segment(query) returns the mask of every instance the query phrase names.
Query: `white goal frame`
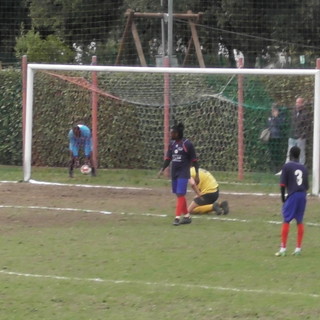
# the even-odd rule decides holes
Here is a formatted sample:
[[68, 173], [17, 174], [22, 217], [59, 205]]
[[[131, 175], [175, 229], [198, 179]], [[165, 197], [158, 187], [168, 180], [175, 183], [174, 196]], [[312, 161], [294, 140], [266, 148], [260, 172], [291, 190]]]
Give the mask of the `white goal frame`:
[[37, 70], [75, 71], [108, 72], [131, 72], [140, 73], [147, 72], [167, 74], [209, 74], [232, 75], [271, 75], [314, 76], [314, 115], [313, 138], [312, 180], [312, 195], [319, 195], [319, 187], [320, 147], [320, 69], [249, 69], [241, 68], [237, 69], [229, 68], [178, 68], [174, 67], [170, 68], [162, 67], [129, 67], [107, 66], [79, 65], [40, 64], [29, 63], [27, 67], [27, 88], [25, 124], [23, 165], [24, 181], [29, 181], [31, 177], [32, 143], [33, 107], [34, 75]]

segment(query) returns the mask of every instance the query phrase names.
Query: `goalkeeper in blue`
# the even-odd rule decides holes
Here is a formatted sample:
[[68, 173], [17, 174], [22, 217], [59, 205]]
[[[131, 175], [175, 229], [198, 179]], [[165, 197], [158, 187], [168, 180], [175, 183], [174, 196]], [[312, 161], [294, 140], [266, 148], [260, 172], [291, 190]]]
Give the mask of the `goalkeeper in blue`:
[[69, 168], [69, 177], [73, 178], [73, 171], [75, 167], [79, 167], [79, 149], [83, 149], [84, 154], [85, 158], [85, 163], [91, 167], [91, 175], [94, 176], [96, 175], [96, 171], [93, 165], [92, 158], [92, 139], [91, 130], [87, 126], [82, 124], [75, 125], [70, 131], [68, 135], [69, 143], [70, 156], [71, 156]]

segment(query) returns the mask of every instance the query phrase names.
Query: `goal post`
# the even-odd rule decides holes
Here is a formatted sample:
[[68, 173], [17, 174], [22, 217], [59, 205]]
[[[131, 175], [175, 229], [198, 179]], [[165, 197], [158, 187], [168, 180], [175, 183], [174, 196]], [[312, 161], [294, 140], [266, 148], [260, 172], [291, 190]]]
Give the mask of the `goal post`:
[[[27, 68], [27, 87], [26, 110], [26, 119], [24, 137], [24, 156], [23, 161], [24, 181], [29, 181], [31, 177], [32, 149], [33, 108], [34, 100], [34, 82], [35, 74], [39, 71], [72, 72], [97, 72], [102, 73], [107, 72], [121, 74], [121, 73], [130, 74], [158, 74], [162, 76], [166, 74], [175, 75], [187, 75], [190, 77], [195, 77], [202, 76], [206, 77], [221, 76], [227, 76], [231, 77], [241, 75], [246, 77], [255, 76], [274, 76], [297, 77], [312, 77], [314, 86], [313, 99], [313, 131], [312, 135], [313, 139], [312, 150], [312, 195], [318, 195], [319, 191], [319, 176], [320, 136], [319, 138], [320, 127], [319, 123], [320, 119], [320, 70], [314, 69], [253, 69], [205, 68], [201, 68], [149, 67], [122, 67], [118, 66], [80, 65], [34, 64], [30, 63]], [[200, 106], [197, 110], [197, 117], [201, 119], [201, 116], [206, 117], [206, 115], [201, 113]], [[177, 107], [181, 113], [184, 109], [183, 105]], [[228, 98], [218, 98], [226, 102]], [[217, 97], [217, 94], [213, 92], [211, 95]], [[210, 93], [201, 95], [209, 97]], [[137, 83], [137, 90], [141, 90]], [[237, 132], [232, 132], [235, 137]], [[229, 123], [223, 124], [227, 127]], [[188, 96], [184, 97], [187, 101]], [[190, 104], [193, 99], [190, 98]], [[141, 88], [143, 90], [149, 90], [145, 89]]]

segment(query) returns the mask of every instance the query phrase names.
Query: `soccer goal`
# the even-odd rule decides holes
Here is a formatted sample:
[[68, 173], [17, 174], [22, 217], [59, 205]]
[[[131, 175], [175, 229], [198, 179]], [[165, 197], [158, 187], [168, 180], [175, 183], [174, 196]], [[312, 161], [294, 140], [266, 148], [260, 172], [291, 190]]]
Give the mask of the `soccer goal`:
[[[24, 132], [24, 181], [30, 180], [32, 175], [32, 166], [66, 166], [68, 159], [66, 132], [75, 121], [82, 121], [94, 128], [96, 156], [100, 168], [145, 168], [156, 169], [161, 165], [164, 151], [168, 142], [170, 125], [177, 121], [183, 122], [185, 126], [185, 135], [194, 142], [202, 166], [214, 171], [237, 172], [239, 180], [247, 172], [269, 172], [273, 175], [286, 160], [287, 143], [290, 132], [290, 115], [297, 96], [302, 96], [306, 103], [305, 107], [310, 120], [304, 128], [307, 143], [306, 152], [306, 164], [312, 174], [312, 194], [319, 194], [319, 165], [320, 73], [319, 69], [255, 69], [167, 68], [69, 65], [27, 64], [27, 93]], [[259, 139], [260, 133], [266, 126], [271, 113], [271, 106], [276, 104], [281, 118], [281, 127], [278, 138], [270, 143], [265, 143]], [[98, 99], [98, 108], [93, 113], [91, 107], [93, 96]]]

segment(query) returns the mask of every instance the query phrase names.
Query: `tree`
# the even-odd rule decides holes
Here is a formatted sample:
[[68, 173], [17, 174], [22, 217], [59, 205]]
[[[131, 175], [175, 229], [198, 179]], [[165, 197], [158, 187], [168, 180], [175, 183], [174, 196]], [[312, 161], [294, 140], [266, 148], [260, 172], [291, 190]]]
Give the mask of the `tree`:
[[[235, 49], [243, 53], [246, 67], [254, 67], [257, 58], [263, 54], [276, 60], [281, 51], [297, 57], [304, 55], [314, 59], [320, 49], [320, 8], [318, 0], [187, 0], [181, 1], [173, 0], [173, 13], [185, 13], [189, 10], [195, 13], [203, 12], [202, 19], [197, 22], [197, 29], [204, 54], [213, 61], [211, 66], [215, 66], [219, 47], [229, 60], [227, 66], [235, 66], [235, 59], [233, 53]], [[112, 63], [126, 23], [125, 13], [128, 8], [138, 12], [167, 12], [168, 0], [61, 0], [11, 0], [0, 3], [0, 60], [12, 60], [14, 55], [15, 39], [19, 34], [20, 29], [33, 30], [44, 40], [49, 36], [54, 35], [71, 49], [75, 47], [81, 52], [80, 63], [90, 63], [92, 54], [99, 54], [102, 58], [101, 63]], [[146, 19], [140, 18], [135, 21], [147, 61], [151, 61], [157, 53], [157, 47], [161, 41], [162, 36], [160, 19]], [[174, 19], [173, 49], [183, 57], [183, 50], [187, 45], [190, 38], [190, 29], [187, 21], [182, 19]], [[121, 62], [127, 64], [136, 64], [137, 56], [133, 40], [129, 43], [126, 44], [127, 59]]]
[[12, 63], [15, 59], [14, 47], [15, 43], [15, 39], [19, 34], [21, 25], [30, 26], [30, 20], [28, 17], [28, 10], [25, 4], [25, 0], [11, 0], [9, 1], [1, 1], [0, 8], [0, 61], [7, 63]]
[[111, 35], [113, 30], [116, 29], [119, 18], [119, 8], [123, 1], [109, 0], [56, 0], [52, 1], [44, 0], [32, 0], [30, 3], [30, 15], [32, 19], [32, 26], [43, 37], [54, 34], [60, 38], [71, 48], [75, 46], [81, 50], [82, 54], [82, 63], [88, 62], [88, 55], [94, 42], [94, 50], [98, 49], [102, 51]]
[[35, 62], [39, 63], [43, 62], [60, 63], [68, 63], [73, 61], [74, 55], [71, 49], [62, 42], [58, 37], [54, 35], [50, 35], [45, 39], [41, 39], [39, 33], [33, 30], [29, 30], [26, 35], [23, 35], [17, 39], [17, 42], [15, 47], [16, 53], [17, 58], [20, 58], [24, 55], [28, 55], [28, 62]]
[[319, 50], [319, 39], [317, 34], [320, 30], [320, 11], [318, 1], [312, 0], [303, 1], [295, 0], [272, 0], [266, 1], [244, 0], [217, 0], [213, 2], [213, 14], [215, 14], [217, 21], [217, 26], [220, 30], [220, 36], [222, 42], [232, 55], [232, 49], [239, 49], [245, 56], [245, 62], [247, 67], [254, 67], [256, 56], [261, 54], [262, 51], [266, 52], [271, 49], [279, 52], [283, 49], [300, 54], [310, 50], [314, 52]]

